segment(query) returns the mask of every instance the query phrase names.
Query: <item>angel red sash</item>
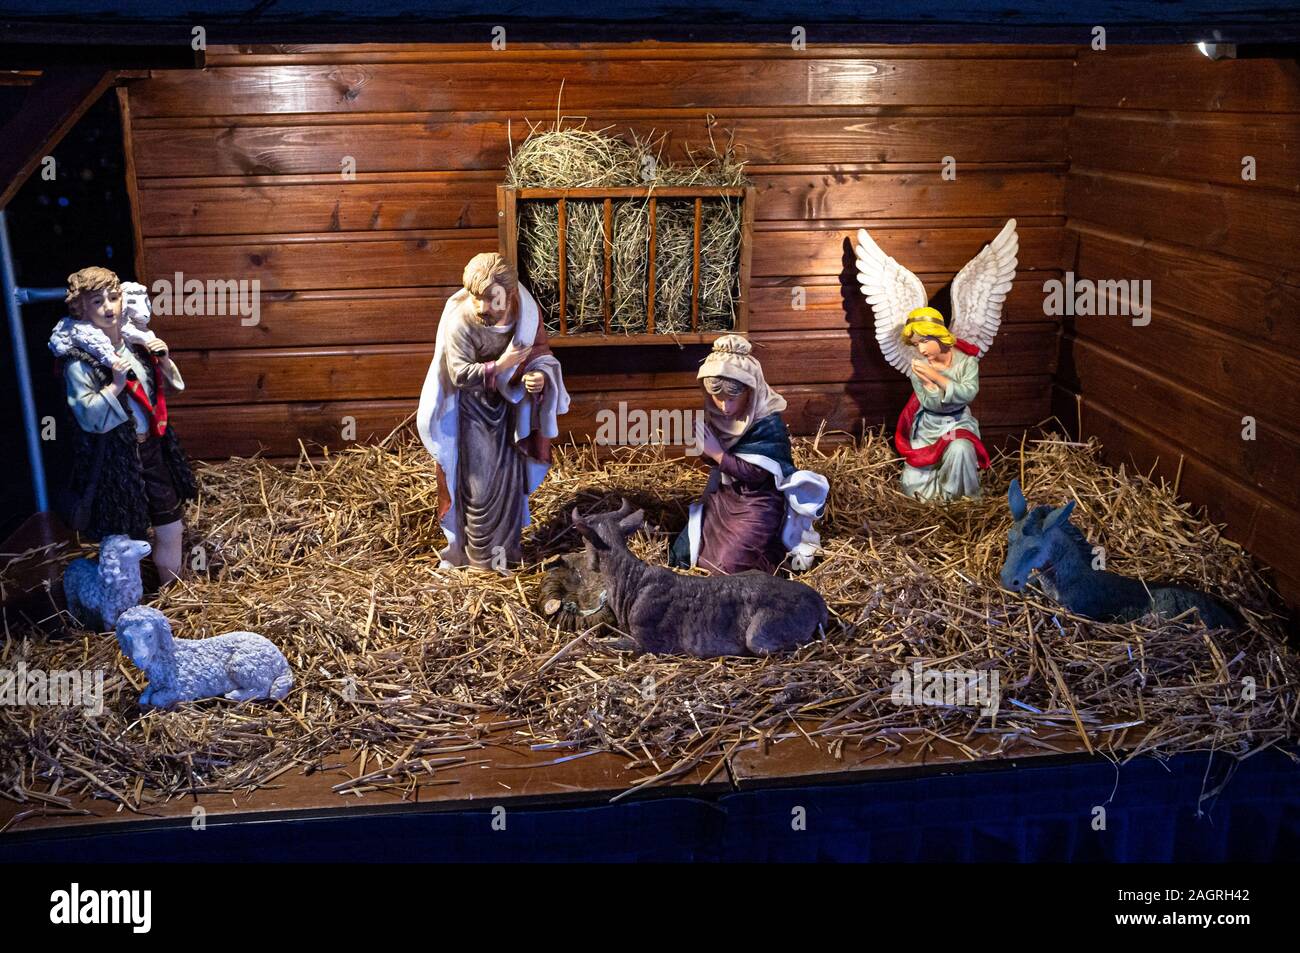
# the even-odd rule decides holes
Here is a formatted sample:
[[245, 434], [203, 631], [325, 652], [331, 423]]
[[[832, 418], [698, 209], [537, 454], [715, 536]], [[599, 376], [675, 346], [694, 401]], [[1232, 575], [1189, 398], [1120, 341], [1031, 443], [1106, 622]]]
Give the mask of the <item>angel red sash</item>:
[[[915, 417], [921, 409], [918, 397], [914, 392], [898, 418], [894, 442], [896, 448], [907, 464], [915, 468], [927, 468], [939, 463], [949, 444], [955, 439], [969, 440], [975, 447], [978, 469], [984, 469], [990, 466], [990, 457], [980, 438], [970, 431], [963, 428], [956, 428], [947, 432], [934, 443], [925, 447], [913, 448], [910, 437]], [[969, 356], [978, 357], [978, 347], [958, 338], [955, 343], [957, 348]]]

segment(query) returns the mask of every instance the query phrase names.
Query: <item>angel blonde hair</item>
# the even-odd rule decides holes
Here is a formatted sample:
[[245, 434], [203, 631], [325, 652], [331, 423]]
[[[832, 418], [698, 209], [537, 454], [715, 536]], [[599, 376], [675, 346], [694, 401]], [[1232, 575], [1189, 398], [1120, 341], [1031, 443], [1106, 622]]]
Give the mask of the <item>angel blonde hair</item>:
[[915, 309], [908, 314], [908, 320], [903, 329], [901, 337], [904, 344], [911, 346], [917, 343], [917, 338], [932, 338], [946, 348], [951, 348], [955, 343], [955, 337], [948, 329], [940, 312], [933, 308], [924, 307]]
[[121, 291], [121, 283], [119, 277], [111, 270], [98, 266], [90, 266], [68, 275], [65, 301], [73, 318], [81, 319], [80, 295], [106, 290]]

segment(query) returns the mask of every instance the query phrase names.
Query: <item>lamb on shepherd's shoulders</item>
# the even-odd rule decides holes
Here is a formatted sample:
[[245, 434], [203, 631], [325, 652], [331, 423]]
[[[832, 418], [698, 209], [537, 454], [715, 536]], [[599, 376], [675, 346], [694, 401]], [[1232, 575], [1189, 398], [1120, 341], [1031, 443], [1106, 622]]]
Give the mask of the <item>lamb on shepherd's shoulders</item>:
[[169, 622], [161, 612], [147, 607], [137, 607], [122, 614], [118, 621], [116, 633], [122, 651], [150, 680], [140, 699], [140, 704], [167, 709], [179, 702], [220, 696], [232, 701], [263, 699], [279, 700], [287, 696], [293, 685], [293, 676], [288, 662], [276, 646], [260, 634], [238, 631], [202, 639], [174, 639]]

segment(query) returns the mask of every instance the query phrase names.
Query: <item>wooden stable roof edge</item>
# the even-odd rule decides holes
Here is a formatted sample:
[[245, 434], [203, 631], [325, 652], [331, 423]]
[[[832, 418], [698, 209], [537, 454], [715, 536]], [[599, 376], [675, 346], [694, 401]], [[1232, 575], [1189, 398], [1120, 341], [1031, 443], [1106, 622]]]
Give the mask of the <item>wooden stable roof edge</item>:
[[481, 4], [465, 12], [445, 8], [426, 15], [405, 10], [393, 15], [340, 15], [335, 8], [308, 13], [300, 2], [296, 11], [263, 16], [188, 8], [182, 13], [127, 15], [119, 4], [109, 11], [88, 3], [79, 12], [66, 3], [59, 18], [28, 15], [0, 20], [0, 34], [11, 43], [189, 45], [192, 25], [202, 22], [211, 46], [332, 45], [344, 32], [356, 44], [491, 41], [493, 27], [506, 25], [511, 42], [548, 44], [653, 42], [670, 43], [764, 42], [775, 36], [788, 38], [795, 23], [806, 28], [810, 43], [820, 36], [834, 37], [837, 45], [860, 44], [874, 46], [960, 44], [994, 45], [1087, 45], [1095, 25], [1104, 24], [1109, 44], [1195, 43], [1219, 31], [1220, 42], [1274, 44], [1300, 41], [1300, 16], [1294, 8], [1225, 3], [1209, 10], [1155, 3], [1130, 3], [1117, 11], [1113, 4], [1092, 6], [1075, 2], [1066, 9], [1041, 6], [971, 12], [971, 1], [957, 2], [949, 15], [931, 10], [929, 21], [915, 22], [916, 5], [903, 0], [890, 4], [825, 6], [815, 2], [769, 10], [742, 0], [732, 0], [733, 10], [715, 4], [697, 11], [677, 6], [623, 5], [605, 10], [603, 19], [568, 8], [556, 11], [534, 3], [525, 16], [486, 10]]

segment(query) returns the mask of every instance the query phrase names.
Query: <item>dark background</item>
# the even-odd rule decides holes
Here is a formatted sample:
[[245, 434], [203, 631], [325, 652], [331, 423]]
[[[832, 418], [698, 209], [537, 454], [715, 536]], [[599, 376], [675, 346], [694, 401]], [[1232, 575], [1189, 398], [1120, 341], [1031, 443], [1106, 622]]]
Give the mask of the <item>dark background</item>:
[[[85, 113], [54, 150], [56, 179], [45, 182], [37, 169], [6, 209], [18, 283], [28, 287], [64, 287], [69, 273], [90, 265], [101, 265], [115, 271], [124, 280], [134, 280], [134, 254], [130, 212], [124, 174], [125, 157], [117, 99], [111, 88]], [[16, 377], [6, 328], [4, 346], [0, 348], [0, 517], [0, 539], [12, 532], [35, 508], [26, 453]], [[62, 411], [62, 386], [46, 344], [52, 327], [67, 310], [60, 301], [23, 306], [23, 320], [39, 418], [53, 414], [61, 432], [67, 421]], [[49, 488], [52, 494], [62, 478], [68, 441], [55, 440], [43, 444]]]

